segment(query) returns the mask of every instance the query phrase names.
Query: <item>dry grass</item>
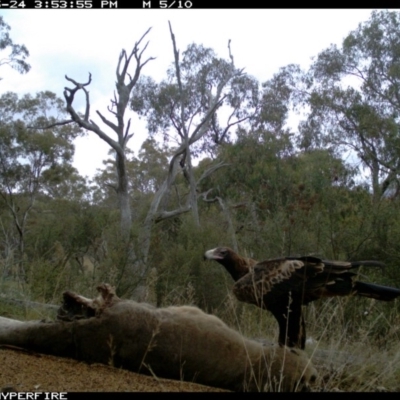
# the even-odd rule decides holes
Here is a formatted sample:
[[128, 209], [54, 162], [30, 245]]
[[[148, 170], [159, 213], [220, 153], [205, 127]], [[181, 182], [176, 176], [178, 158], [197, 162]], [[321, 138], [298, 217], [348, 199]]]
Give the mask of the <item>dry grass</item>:
[[[307, 340], [306, 351], [319, 373], [319, 378], [314, 389], [318, 391], [355, 391], [359, 392], [384, 391], [396, 392], [400, 390], [400, 316], [398, 300], [389, 303], [377, 302], [369, 299], [351, 298], [334, 298], [325, 301], [321, 301], [306, 307]], [[267, 344], [277, 343], [278, 333], [277, 323], [271, 314], [253, 306], [244, 304], [238, 304], [232, 296], [228, 295], [225, 306], [215, 312], [219, 316], [244, 335], [261, 341]]]

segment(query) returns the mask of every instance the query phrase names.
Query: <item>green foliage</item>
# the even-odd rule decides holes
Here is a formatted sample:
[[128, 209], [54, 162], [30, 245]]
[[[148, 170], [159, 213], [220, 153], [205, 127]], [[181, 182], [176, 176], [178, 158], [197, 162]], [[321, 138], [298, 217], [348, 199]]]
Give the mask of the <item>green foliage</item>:
[[[194, 154], [198, 155], [205, 150], [228, 139], [230, 134], [229, 127], [247, 119], [253, 114], [258, 102], [258, 82], [235, 68], [231, 62], [218, 57], [211, 48], [206, 48], [201, 45], [191, 44], [182, 54], [182, 60], [179, 65], [180, 78], [181, 82], [178, 82], [174, 63], [167, 71], [167, 79], [157, 83], [149, 77], [142, 77], [139, 81], [131, 100], [131, 108], [141, 116], [146, 117], [148, 129], [151, 134], [160, 133], [166, 143], [173, 139], [183, 144], [185, 136], [192, 141], [199, 127], [199, 123], [205, 119], [215, 98], [222, 98], [212, 119], [212, 125], [207, 128], [207, 134], [196, 146]], [[220, 123], [217, 112], [223, 104], [229, 112], [229, 117], [226, 124], [228, 129], [223, 128], [225, 123]]]
[[[0, 201], [8, 211], [14, 223], [14, 234], [6, 233], [16, 237], [18, 252], [16, 259], [20, 264], [20, 273], [23, 278], [25, 274], [22, 261], [24, 255], [27, 230], [30, 215], [34, 208], [38, 195], [57, 194], [57, 187], [68, 187], [68, 177], [72, 176], [75, 180], [79, 180], [76, 171], [71, 165], [74, 148], [72, 141], [81, 131], [67, 126], [48, 128], [43, 127], [53, 125], [57, 119], [64, 115], [63, 102], [50, 92], [40, 92], [34, 97], [27, 95], [23, 96], [19, 99], [17, 95], [9, 92], [0, 97], [0, 108], [1, 112], [0, 127]], [[67, 192], [72, 192], [70, 187]], [[11, 247], [9, 242], [6, 247]]]
[[368, 21], [362, 24], [345, 38], [341, 48], [333, 45], [319, 54], [307, 75], [311, 84], [309, 90], [303, 93], [303, 103], [309, 106], [311, 110], [307, 119], [301, 125], [301, 135], [300, 146], [305, 149], [322, 146], [334, 149], [338, 154], [350, 151], [361, 160], [363, 166], [370, 170], [371, 184], [375, 202], [399, 185], [397, 177], [399, 161], [399, 119], [400, 57], [400, 40], [398, 34], [400, 27], [400, 17], [398, 12], [374, 11]]
[[4, 58], [0, 58], [0, 66], [5, 65], [9, 65], [20, 73], [27, 73], [31, 67], [25, 60], [29, 56], [29, 52], [25, 46], [13, 43], [9, 33], [11, 29], [9, 25], [5, 22], [2, 16], [0, 16], [0, 52], [5, 52], [3, 51], [10, 50], [9, 54]]
[[[220, 156], [232, 167], [220, 170], [211, 180], [214, 187], [218, 188], [218, 194], [225, 199], [229, 199], [238, 232], [237, 236], [241, 243], [246, 243], [246, 247], [257, 254], [261, 250], [260, 256], [265, 258], [269, 255], [308, 253], [319, 253], [331, 256], [353, 257], [355, 253], [349, 250], [344, 254], [337, 251], [332, 239], [342, 241], [353, 249], [359, 245], [347, 239], [351, 236], [351, 230], [357, 221], [349, 221], [357, 206], [353, 202], [353, 198], [363, 193], [362, 189], [356, 187], [353, 180], [354, 172], [345, 166], [341, 160], [333, 155], [329, 151], [317, 150], [299, 154], [294, 154], [287, 136], [278, 138], [264, 131], [257, 134], [240, 136], [235, 145], [226, 146]], [[360, 219], [359, 224], [362, 224], [363, 218], [359, 213]], [[365, 193], [366, 202], [370, 197]], [[342, 239], [340, 235], [346, 236], [347, 240]]]
[[178, 304], [185, 304], [190, 296], [191, 302], [204, 308], [210, 310], [220, 305], [226, 295], [224, 288], [228, 278], [223, 270], [217, 266], [203, 261], [203, 255], [205, 250], [227, 236], [222, 223], [218, 228], [215, 223], [219, 213], [214, 213], [213, 217], [204, 219], [201, 228], [197, 227], [189, 215], [174, 219], [167, 220], [157, 225], [152, 240], [152, 250], [150, 256], [149, 263], [157, 268], [157, 282], [155, 286], [157, 305]]
[[[143, 142], [137, 157], [127, 152], [126, 167], [128, 176], [130, 177], [129, 182], [132, 193], [132, 199], [136, 206], [151, 196], [157, 191], [164, 181], [167, 170], [169, 151], [160, 147], [152, 137]], [[98, 204], [107, 204], [115, 209], [116, 197], [116, 187], [115, 159], [108, 159], [103, 162], [105, 167], [94, 177], [93, 198], [94, 202]]]

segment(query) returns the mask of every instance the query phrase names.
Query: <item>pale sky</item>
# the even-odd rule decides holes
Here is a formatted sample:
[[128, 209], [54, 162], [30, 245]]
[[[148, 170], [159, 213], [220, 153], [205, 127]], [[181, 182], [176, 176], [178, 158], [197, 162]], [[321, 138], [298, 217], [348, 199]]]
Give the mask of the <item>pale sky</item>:
[[[95, 111], [99, 109], [106, 117], [111, 117], [106, 108], [112, 98], [115, 85], [115, 72], [119, 53], [122, 48], [131, 51], [134, 44], [148, 28], [153, 27], [147, 38], [150, 43], [143, 57], [157, 57], [145, 66], [142, 73], [161, 81], [166, 75], [166, 70], [173, 60], [172, 45], [167, 21], [171, 22], [179, 51], [184, 51], [189, 43], [195, 43], [210, 47], [221, 57], [228, 57], [227, 45], [229, 38], [236, 66], [254, 76], [262, 83], [269, 79], [280, 68], [293, 62], [307, 68], [313, 57], [333, 43], [340, 45], [345, 36], [370, 17], [372, 9], [342, 10], [235, 9], [177, 10], [138, 9], [118, 10], [0, 10], [0, 14], [11, 27], [10, 34], [15, 44], [25, 44], [31, 54], [27, 61], [33, 66], [29, 74], [21, 75], [5, 65], [0, 70], [0, 95], [8, 91], [34, 94], [39, 91], [50, 90], [63, 99], [64, 86], [70, 86], [63, 76], [67, 75], [79, 82], [87, 82], [88, 72], [92, 72], [92, 82], [89, 88], [91, 99], [92, 119], [99, 123]], [[87, 137], [77, 139], [74, 164], [81, 174], [91, 176], [102, 166], [102, 161], [106, 158], [109, 147], [92, 132]], [[144, 122], [134, 120], [131, 129], [135, 134], [128, 146], [137, 152], [147, 135]]]

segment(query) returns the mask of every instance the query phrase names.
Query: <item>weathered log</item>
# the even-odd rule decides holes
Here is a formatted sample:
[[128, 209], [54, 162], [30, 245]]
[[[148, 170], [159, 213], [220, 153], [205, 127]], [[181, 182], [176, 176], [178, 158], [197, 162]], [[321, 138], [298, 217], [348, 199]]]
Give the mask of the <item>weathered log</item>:
[[245, 338], [216, 317], [205, 313], [196, 307], [187, 306], [159, 308], [143, 303], [119, 299], [109, 285], [102, 285], [97, 288], [101, 294], [94, 300], [69, 292], [64, 293], [64, 303], [58, 313], [59, 321], [53, 322], [41, 322], [37, 321], [23, 322], [0, 317], [0, 344], [8, 344], [39, 352], [65, 357], [69, 357], [92, 363], [104, 363], [142, 373], [153, 374], [160, 377], [193, 381], [207, 385], [241, 391], [257, 391], [261, 390], [280, 391], [307, 390], [316, 377], [316, 371], [302, 351], [277, 346], [265, 347], [261, 344]]

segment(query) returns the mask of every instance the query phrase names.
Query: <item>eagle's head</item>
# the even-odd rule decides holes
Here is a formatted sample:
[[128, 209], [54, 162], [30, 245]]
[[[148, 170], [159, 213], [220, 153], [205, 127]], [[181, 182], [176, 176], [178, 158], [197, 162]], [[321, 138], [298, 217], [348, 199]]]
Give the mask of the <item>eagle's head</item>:
[[234, 252], [231, 248], [227, 247], [216, 247], [218, 248], [211, 249], [205, 252], [204, 255], [204, 260], [214, 260], [220, 262], [223, 260], [228, 259]]
[[242, 257], [229, 247], [217, 247], [209, 250], [204, 253], [204, 260], [214, 260], [223, 265], [230, 274], [235, 281], [236, 281], [248, 273], [251, 267], [256, 264], [256, 261], [250, 258], [246, 258]]

